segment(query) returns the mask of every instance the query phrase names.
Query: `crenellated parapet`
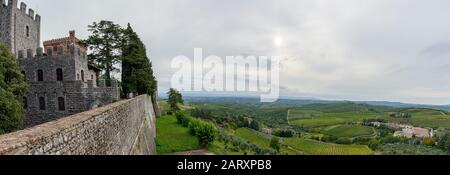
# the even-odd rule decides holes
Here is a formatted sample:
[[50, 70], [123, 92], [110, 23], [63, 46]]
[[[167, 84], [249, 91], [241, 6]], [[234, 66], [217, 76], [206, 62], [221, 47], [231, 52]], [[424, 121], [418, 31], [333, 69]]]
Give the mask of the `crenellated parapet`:
[[63, 57], [72, 58], [87, 59], [87, 52], [74, 46], [76, 45], [73, 44], [68, 47], [68, 51], [65, 51], [66, 47], [62, 45], [58, 46], [57, 50], [55, 53], [53, 47], [47, 47], [44, 53], [44, 48], [40, 47], [36, 49], [19, 50], [18, 53], [18, 59], [35, 59], [46, 58], [50, 58], [54, 57], [55, 58], [59, 58]]
[[33, 49], [39, 47], [40, 43], [40, 36], [41, 16], [35, 13], [34, 9], [27, 8], [27, 4], [23, 2], [19, 4], [18, 0], [1, 0], [0, 11], [0, 42], [8, 46], [11, 50], [11, 52], [17, 56], [19, 50], [25, 50], [23, 55], [26, 55], [26, 49]]
[[8, 0], [8, 3], [6, 3], [6, 0], [0, 0], [2, 1], [2, 5], [1, 8], [4, 9], [12, 11], [13, 10], [18, 10], [20, 11], [27, 16], [28, 16], [34, 20], [38, 22], [42, 21], [41, 20], [41, 16], [37, 14], [34, 13], [36, 12], [32, 9], [31, 8], [27, 9], [27, 4], [23, 2], [20, 3], [20, 6], [18, 6], [18, 0]]

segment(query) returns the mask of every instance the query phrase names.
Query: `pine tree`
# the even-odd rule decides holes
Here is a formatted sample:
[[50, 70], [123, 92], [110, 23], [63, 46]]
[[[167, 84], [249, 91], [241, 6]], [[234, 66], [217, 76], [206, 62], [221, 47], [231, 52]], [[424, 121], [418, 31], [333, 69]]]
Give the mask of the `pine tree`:
[[89, 63], [105, 71], [104, 77], [105, 77], [107, 86], [111, 85], [111, 73], [117, 69], [113, 66], [120, 62], [121, 48], [122, 48], [123, 32], [121, 27], [111, 21], [103, 21], [98, 22], [94, 22], [93, 24], [88, 26], [88, 31], [92, 33], [87, 40], [84, 41], [84, 44], [86, 44], [92, 52], [89, 56]]
[[183, 104], [184, 102], [183, 98], [182, 100], [182, 95], [175, 89], [171, 88], [167, 94], [168, 94], [168, 101], [170, 108], [172, 112], [176, 112], [180, 110], [178, 104]]
[[0, 134], [14, 131], [18, 129], [22, 126], [22, 118], [23, 106], [22, 102], [26, 92], [28, 86], [25, 81], [20, 69], [16, 62], [15, 58], [10, 52], [8, 48], [1, 44], [0, 45]]

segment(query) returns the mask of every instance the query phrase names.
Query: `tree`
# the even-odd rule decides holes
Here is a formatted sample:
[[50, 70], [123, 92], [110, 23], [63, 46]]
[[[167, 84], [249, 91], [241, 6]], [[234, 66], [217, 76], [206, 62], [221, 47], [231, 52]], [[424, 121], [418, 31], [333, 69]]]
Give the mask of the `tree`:
[[370, 149], [371, 148], [373, 150], [377, 150], [378, 149], [380, 145], [380, 141], [374, 139], [374, 140], [369, 141], [368, 145]]
[[294, 137], [295, 133], [296, 134], [294, 130], [288, 129], [281, 129], [283, 130], [279, 130], [275, 131], [273, 135], [280, 137], [286, 137], [284, 138]]
[[450, 133], [447, 132], [442, 138], [441, 137], [438, 143], [438, 147], [445, 151], [450, 152]]
[[260, 126], [259, 122], [258, 122], [254, 120], [253, 120], [250, 125], [250, 128], [254, 130], [259, 131], [260, 130]]
[[168, 101], [170, 108], [172, 112], [176, 112], [180, 110], [178, 104], [184, 104], [184, 102], [182, 98], [182, 95], [175, 89], [171, 88], [167, 94], [168, 94]]
[[92, 33], [84, 42], [92, 52], [88, 55], [89, 63], [101, 69], [105, 72], [105, 77], [106, 83], [109, 87], [111, 84], [111, 72], [118, 70], [113, 66], [120, 62], [121, 52], [123, 41], [123, 30], [120, 26], [116, 24], [111, 21], [105, 21], [103, 20], [99, 22], [94, 22], [93, 24], [88, 26], [88, 31]]
[[270, 144], [270, 147], [278, 152], [279, 152], [281, 147], [280, 144], [280, 139], [277, 137], [272, 137]]
[[141, 95], [142, 94], [147, 94], [154, 97], [156, 90], [156, 85], [157, 83], [153, 73], [152, 65], [149, 59], [148, 60], [146, 49], [144, 44], [138, 36], [133, 30], [130, 24], [128, 24], [127, 29], [124, 30], [124, 35], [122, 53], [122, 89], [125, 96], [126, 96], [130, 93]]
[[0, 45], [0, 134], [14, 131], [18, 129], [22, 126], [22, 118], [23, 106], [22, 102], [24, 98], [28, 85], [26, 84], [24, 76], [16, 62], [15, 58], [10, 52], [8, 48], [1, 44]]

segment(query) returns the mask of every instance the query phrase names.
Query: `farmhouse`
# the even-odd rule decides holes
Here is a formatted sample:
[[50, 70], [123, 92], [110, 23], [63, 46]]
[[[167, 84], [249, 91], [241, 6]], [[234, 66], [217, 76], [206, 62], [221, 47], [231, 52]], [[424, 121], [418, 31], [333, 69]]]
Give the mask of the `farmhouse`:
[[268, 128], [262, 128], [261, 131], [262, 133], [270, 135], [272, 134], [272, 129]]
[[414, 127], [405, 127], [407, 128], [403, 128], [402, 131], [399, 131], [395, 132], [394, 136], [397, 137], [402, 137], [411, 138], [415, 137], [420, 138], [426, 138], [431, 136], [429, 130], [424, 128]]

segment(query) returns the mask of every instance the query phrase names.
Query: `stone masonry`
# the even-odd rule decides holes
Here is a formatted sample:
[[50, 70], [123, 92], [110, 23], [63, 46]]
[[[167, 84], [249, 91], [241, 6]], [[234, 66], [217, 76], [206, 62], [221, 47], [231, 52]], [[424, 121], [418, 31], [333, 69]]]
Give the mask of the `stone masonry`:
[[33, 9], [28, 9], [27, 13], [27, 6], [24, 2], [20, 3], [20, 8], [18, 8], [18, 0], [8, 0], [8, 4], [6, 4], [6, 0], [1, 0], [0, 11], [0, 42], [4, 43], [10, 48], [13, 53], [17, 56], [19, 50], [34, 49], [39, 47], [40, 43], [40, 33], [41, 17], [35, 13]]
[[[58, 55], [37, 55], [33, 57], [25, 57], [19, 56], [18, 61], [24, 71], [22, 72], [25, 76], [30, 87], [24, 100], [25, 115], [24, 122], [24, 126], [28, 127], [43, 123], [106, 105], [118, 100], [119, 98], [119, 89], [116, 81], [113, 81], [111, 86], [107, 87], [102, 79], [97, 83], [95, 72], [89, 71], [85, 54], [79, 54], [75, 51], [71, 51], [69, 55], [61, 54], [62, 52]], [[78, 79], [78, 75], [84, 70], [86, 71], [84, 80]], [[58, 68], [62, 79], [58, 80]], [[41, 72], [41, 80], [39, 80], [39, 72]]]
[[50, 122], [24, 130], [0, 136], [0, 155], [151, 155], [155, 154], [155, 124], [156, 120], [151, 97], [143, 95], [133, 99], [121, 101], [113, 104]]
[[25, 112], [24, 121], [24, 128], [29, 127], [85, 111], [109, 104], [119, 99], [120, 93], [117, 82], [113, 81], [110, 87], [106, 87], [104, 80], [99, 80], [99, 70], [88, 64], [86, 49], [75, 36], [75, 31], [70, 31], [68, 37], [50, 40], [44, 42], [45, 49], [40, 47], [40, 25], [41, 17], [35, 14], [31, 8], [26, 14], [27, 6], [23, 1], [17, 9], [18, 0], [8, 0], [8, 4], [2, 0], [0, 11], [0, 42], [6, 44], [16, 56], [18, 62], [22, 69], [27, 82], [30, 86], [26, 96], [23, 100]]
[[98, 73], [90, 69], [85, 51], [81, 51], [75, 44], [71, 44], [67, 53], [61, 45], [55, 54], [50, 47], [44, 55], [41, 47], [36, 50], [37, 55], [31, 54], [29, 49], [25, 57], [24, 51], [19, 51], [18, 61], [23, 70], [23, 74], [25, 75], [27, 82], [30, 86], [28, 90], [27, 95], [24, 99], [25, 116], [24, 119], [24, 126], [29, 127], [92, 109], [109, 104], [119, 99], [119, 90], [117, 82], [113, 81], [110, 87], [106, 86], [103, 80], [97, 81]]

